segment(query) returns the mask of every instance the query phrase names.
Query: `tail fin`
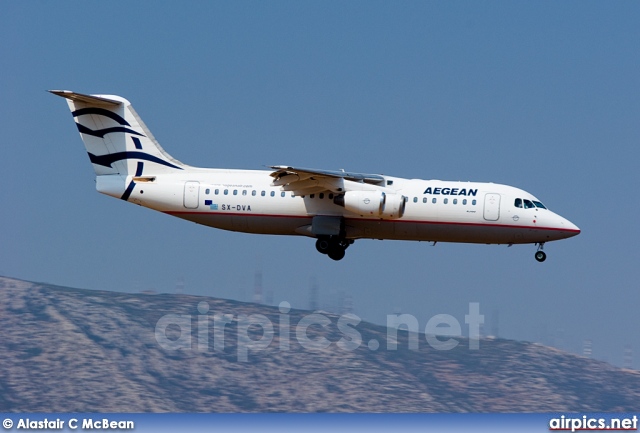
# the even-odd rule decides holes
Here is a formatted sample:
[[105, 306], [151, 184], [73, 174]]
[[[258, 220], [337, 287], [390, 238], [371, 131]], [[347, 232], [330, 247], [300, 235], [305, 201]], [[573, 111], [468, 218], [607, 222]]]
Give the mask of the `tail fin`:
[[174, 172], [188, 167], [165, 152], [142, 121], [128, 101], [122, 97], [111, 95], [85, 95], [69, 91], [51, 90], [53, 94], [66, 98], [71, 111], [97, 176], [109, 175], [134, 176], [151, 175]]

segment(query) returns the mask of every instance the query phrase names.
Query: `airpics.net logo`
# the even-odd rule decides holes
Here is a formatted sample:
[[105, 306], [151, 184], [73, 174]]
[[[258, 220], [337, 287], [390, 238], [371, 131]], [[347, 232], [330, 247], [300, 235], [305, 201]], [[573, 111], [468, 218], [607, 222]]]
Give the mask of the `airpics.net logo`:
[[614, 417], [610, 415], [603, 417], [597, 417], [585, 415], [581, 416], [569, 416], [561, 415], [560, 417], [552, 418], [549, 422], [549, 431], [569, 431], [573, 432], [580, 431], [638, 431], [638, 419], [637, 415], [625, 417]]
[[[279, 304], [275, 327], [272, 319], [262, 314], [228, 314], [210, 311], [210, 306], [205, 300], [197, 304], [198, 315], [182, 314], [166, 314], [157, 321], [155, 328], [155, 339], [162, 349], [171, 351], [180, 350], [186, 351], [195, 350], [201, 352], [235, 350], [238, 362], [247, 362], [250, 355], [267, 349], [285, 351], [291, 350], [293, 342], [310, 351], [329, 350], [333, 347], [346, 352], [357, 351], [364, 343], [371, 352], [381, 349], [381, 339], [385, 350], [397, 350], [399, 345], [399, 330], [407, 331], [405, 343], [411, 351], [419, 350], [422, 338], [432, 348], [438, 350], [451, 350], [459, 346], [460, 342], [456, 338], [462, 337], [462, 325], [454, 316], [447, 314], [437, 314], [430, 318], [422, 330], [417, 318], [410, 314], [397, 314], [387, 315], [386, 338], [372, 338], [365, 342], [357, 326], [363, 321], [356, 314], [346, 314], [339, 316], [318, 312], [292, 317], [290, 304], [284, 301]], [[468, 350], [478, 350], [480, 346], [480, 327], [484, 322], [484, 315], [480, 314], [480, 304], [472, 301], [463, 321], [468, 328]], [[225, 342], [226, 336], [235, 336]]]

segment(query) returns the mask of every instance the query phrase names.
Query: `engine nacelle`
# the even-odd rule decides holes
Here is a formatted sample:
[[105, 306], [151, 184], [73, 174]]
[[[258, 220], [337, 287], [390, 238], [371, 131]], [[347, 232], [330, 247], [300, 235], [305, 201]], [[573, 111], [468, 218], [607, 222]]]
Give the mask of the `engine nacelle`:
[[334, 203], [348, 210], [361, 216], [371, 216], [380, 217], [386, 219], [399, 218], [404, 215], [406, 203], [406, 197], [398, 194], [387, 194], [381, 191], [347, 191], [345, 194], [334, 197]]
[[385, 193], [381, 191], [347, 191], [344, 195], [336, 196], [334, 199], [334, 203], [343, 207], [348, 210], [361, 216], [382, 216], [385, 205]]
[[407, 197], [399, 194], [386, 194], [385, 205], [383, 209], [383, 213], [382, 217], [386, 219], [396, 218], [400, 218], [404, 215], [406, 204]]

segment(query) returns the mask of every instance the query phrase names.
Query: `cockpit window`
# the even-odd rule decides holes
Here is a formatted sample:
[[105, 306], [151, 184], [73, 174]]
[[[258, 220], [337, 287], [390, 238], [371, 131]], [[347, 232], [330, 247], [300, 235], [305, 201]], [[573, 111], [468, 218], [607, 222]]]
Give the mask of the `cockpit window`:
[[[516, 198], [514, 202], [514, 206], [518, 208], [523, 208], [527, 209], [536, 208], [547, 209], [541, 202], [537, 201], [518, 198]], [[523, 205], [524, 202], [524, 207]]]

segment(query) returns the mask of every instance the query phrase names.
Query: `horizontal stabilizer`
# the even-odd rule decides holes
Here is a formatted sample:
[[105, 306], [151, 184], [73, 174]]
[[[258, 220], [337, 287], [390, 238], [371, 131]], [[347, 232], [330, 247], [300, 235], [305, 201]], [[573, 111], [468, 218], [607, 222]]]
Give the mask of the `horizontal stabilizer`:
[[81, 94], [66, 90], [49, 90], [49, 92], [58, 96], [71, 100], [85, 103], [93, 105], [116, 106], [122, 103], [121, 101], [118, 101], [96, 96]]

